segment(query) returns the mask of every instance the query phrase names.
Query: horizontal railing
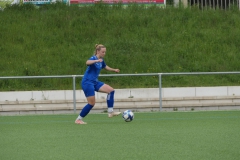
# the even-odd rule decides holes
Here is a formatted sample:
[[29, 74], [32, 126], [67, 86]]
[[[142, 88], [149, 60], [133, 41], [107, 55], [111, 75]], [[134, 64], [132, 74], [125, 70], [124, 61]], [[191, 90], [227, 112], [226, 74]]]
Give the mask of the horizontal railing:
[[[162, 111], [162, 76], [170, 76], [189, 75], [214, 75], [219, 74], [217, 75], [224, 74], [240, 74], [240, 72], [236, 71], [237, 72], [188, 72], [170, 73], [151, 73], [133, 74], [100, 74], [100, 77], [118, 77], [123, 76], [127, 77], [132, 76], [158, 76], [159, 78], [159, 110]], [[75, 114], [76, 112], [76, 78], [79, 77], [83, 77], [83, 75], [55, 75], [57, 76], [51, 75], [53, 76], [16, 76], [0, 77], [0, 81], [2, 79], [29, 79], [48, 78], [72, 78], [73, 80], [73, 109]]]

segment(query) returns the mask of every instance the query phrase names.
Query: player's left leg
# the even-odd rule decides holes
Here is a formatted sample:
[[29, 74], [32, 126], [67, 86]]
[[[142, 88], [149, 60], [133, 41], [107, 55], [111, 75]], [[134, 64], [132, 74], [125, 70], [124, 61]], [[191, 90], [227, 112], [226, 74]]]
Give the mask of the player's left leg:
[[114, 103], [114, 93], [115, 93], [114, 89], [110, 86], [106, 84], [104, 84], [99, 88], [98, 92], [103, 92], [108, 94], [107, 97], [108, 114], [109, 119], [110, 118], [114, 116], [117, 116], [122, 113], [120, 112], [115, 112], [113, 111]]

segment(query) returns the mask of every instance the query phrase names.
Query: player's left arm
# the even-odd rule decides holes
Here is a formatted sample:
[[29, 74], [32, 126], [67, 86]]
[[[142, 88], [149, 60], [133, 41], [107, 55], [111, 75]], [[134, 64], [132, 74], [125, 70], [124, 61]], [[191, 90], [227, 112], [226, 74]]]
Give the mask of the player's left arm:
[[108, 66], [107, 66], [103, 69], [107, 69], [105, 70], [115, 72], [117, 73], [121, 71], [119, 69], [115, 69]]

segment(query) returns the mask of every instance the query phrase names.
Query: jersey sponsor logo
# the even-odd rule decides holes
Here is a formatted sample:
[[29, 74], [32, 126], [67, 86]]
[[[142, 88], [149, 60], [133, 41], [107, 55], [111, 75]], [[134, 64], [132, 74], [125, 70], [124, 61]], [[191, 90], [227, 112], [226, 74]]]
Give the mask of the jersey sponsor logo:
[[100, 62], [95, 63], [97, 66], [97, 68], [101, 68], [102, 67], [102, 63]]

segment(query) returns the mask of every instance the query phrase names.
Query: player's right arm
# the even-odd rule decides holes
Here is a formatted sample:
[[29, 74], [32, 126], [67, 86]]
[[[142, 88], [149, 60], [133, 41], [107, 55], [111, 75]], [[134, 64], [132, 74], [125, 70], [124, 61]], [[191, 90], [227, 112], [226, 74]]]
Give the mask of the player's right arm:
[[99, 60], [88, 60], [86, 61], [86, 65], [91, 65], [98, 62], [102, 62], [104, 60], [100, 59], [97, 59]]

